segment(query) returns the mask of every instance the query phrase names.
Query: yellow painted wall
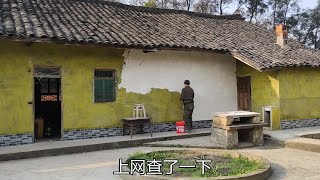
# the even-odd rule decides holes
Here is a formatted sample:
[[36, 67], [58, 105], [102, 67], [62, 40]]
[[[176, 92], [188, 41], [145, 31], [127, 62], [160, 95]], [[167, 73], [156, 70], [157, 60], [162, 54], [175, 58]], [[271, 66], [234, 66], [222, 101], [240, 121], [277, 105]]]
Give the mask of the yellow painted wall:
[[256, 112], [261, 113], [261, 120], [263, 116], [262, 111], [263, 106], [276, 106], [272, 108], [272, 129], [280, 129], [280, 99], [279, 101], [280, 94], [278, 72], [274, 71], [260, 72], [241, 62], [237, 61], [237, 77], [250, 76], [251, 78], [251, 93], [252, 111]]
[[278, 106], [274, 106], [276, 107], [271, 107], [272, 110], [271, 111], [272, 126], [272, 130], [278, 130], [282, 127], [279, 126], [281, 126], [280, 115], [280, 107]]
[[15, 43], [10, 43], [1, 41], [0, 44], [0, 112], [0, 134], [5, 134], [20, 133], [31, 132], [33, 128], [32, 123], [32, 114], [33, 106], [28, 104], [28, 102], [33, 100], [33, 83], [32, 85], [33, 78], [30, 72], [28, 72], [28, 63], [29, 59], [26, 55], [27, 53], [25, 47], [22, 46]]
[[320, 68], [288, 68], [276, 71], [272, 71], [260, 72], [240, 62], [237, 62], [237, 76], [251, 76], [252, 82], [251, 86], [252, 94], [252, 106], [254, 111], [262, 113], [262, 105], [271, 106], [278, 106], [280, 109], [275, 110], [274, 115], [279, 121], [272, 123], [276, 127], [280, 127], [280, 120], [290, 120], [299, 119], [320, 118]]
[[[121, 71], [123, 64], [123, 50], [99, 47], [83, 46], [69, 46], [44, 43], [34, 43], [30, 48], [21, 42], [15, 42], [0, 40], [0, 61], [1, 65], [0, 78], [0, 134], [11, 134], [28, 132], [32, 132], [33, 128], [33, 105], [28, 104], [28, 101], [33, 101], [33, 65], [54, 66], [60, 66], [62, 70], [62, 79], [63, 121], [64, 130], [72, 129], [120, 126], [122, 117], [128, 117], [132, 116], [132, 105], [135, 103], [144, 103], [149, 116], [153, 117], [153, 122], [170, 122], [181, 119], [182, 115], [182, 106], [179, 101], [179, 93], [175, 92], [170, 92], [165, 89], [154, 89], [149, 93], [144, 95], [133, 93], [129, 93], [123, 88], [117, 90], [117, 98], [116, 102], [108, 103], [93, 103], [93, 74], [95, 68], [115, 69], [118, 82], [118, 85], [121, 81]], [[32, 71], [28, 73], [28, 69]]]
[[320, 68], [291, 68], [287, 69], [284, 69], [279, 72], [280, 90], [281, 117], [281, 119], [289, 120], [294, 119], [320, 118]]
[[258, 71], [239, 61], [237, 61], [237, 73], [236, 73], [238, 77], [251, 76], [251, 89], [252, 107], [252, 111], [262, 113], [262, 107], [265, 106], [279, 106], [279, 88], [278, 73], [277, 71], [261, 72]]

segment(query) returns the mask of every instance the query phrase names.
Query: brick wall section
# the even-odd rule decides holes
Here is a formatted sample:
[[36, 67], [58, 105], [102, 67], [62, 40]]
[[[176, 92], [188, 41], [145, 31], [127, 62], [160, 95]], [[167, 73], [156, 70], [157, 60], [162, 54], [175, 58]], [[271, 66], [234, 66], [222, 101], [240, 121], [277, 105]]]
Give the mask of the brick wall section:
[[[122, 136], [123, 131], [123, 127], [115, 127], [113, 128], [102, 128], [88, 129], [84, 129], [72, 130], [64, 131], [64, 135], [63, 140], [89, 139], [103, 137]], [[153, 133], [160, 132], [164, 132], [175, 131], [176, 127], [175, 123], [161, 123], [159, 124], [152, 124], [152, 131]], [[212, 120], [204, 120], [202, 121], [194, 121], [193, 124], [193, 128], [196, 129], [207, 128], [211, 128], [212, 122]], [[141, 134], [141, 130], [140, 127], [135, 127], [133, 130], [133, 134]], [[150, 131], [149, 126], [144, 124], [143, 129], [143, 133], [149, 133]], [[130, 134], [130, 130], [128, 127], [125, 134], [128, 135]]]
[[[64, 131], [64, 135], [63, 140], [89, 139], [105, 137], [122, 136], [123, 131], [123, 127], [115, 127], [111, 128], [105, 128], [87, 129], [83, 129]], [[9, 146], [28, 144], [33, 143], [32, 133], [23, 133], [25, 134], [1, 135], [0, 136], [0, 147]], [[313, 119], [291, 120], [281, 120], [281, 129], [288, 129], [306, 127], [320, 126], [320, 118]], [[176, 129], [175, 123], [162, 123], [160, 124], [153, 124], [152, 127], [154, 133], [159, 132], [164, 132], [175, 131]], [[193, 128], [196, 129], [207, 128], [211, 128], [212, 120], [205, 120], [201, 121], [193, 121]], [[132, 134], [140, 134], [141, 132], [140, 127], [135, 127]], [[143, 127], [143, 133], [149, 133], [149, 127], [145, 125]], [[130, 134], [130, 130], [127, 128], [126, 136]]]
[[118, 127], [115, 127], [111, 128], [104, 128], [86, 129], [81, 129], [64, 131], [63, 140], [68, 140], [85, 139], [99, 138], [106, 137], [118, 136], [122, 135], [122, 128]]
[[6, 135], [0, 135], [0, 147], [8, 146], [21, 145], [25, 144], [29, 144], [33, 143], [32, 133], [24, 133], [24, 134], [20, 134]]
[[281, 129], [289, 129], [298, 128], [307, 127], [320, 126], [320, 118], [317, 118], [313, 119], [309, 119], [293, 120], [281, 120]]
[[[69, 130], [64, 132], [63, 140], [89, 139], [95, 138], [108, 137], [118, 136], [122, 136], [123, 131], [123, 127], [114, 127], [112, 128], [105, 128], [85, 129]], [[25, 134], [2, 135], [0, 135], [0, 147], [9, 146], [28, 144], [33, 143], [33, 138], [31, 133], [23, 133]], [[175, 123], [161, 123], [159, 124], [152, 124], [152, 132], [156, 133], [157, 132], [164, 132], [175, 131], [176, 127]], [[207, 128], [211, 128], [212, 120], [205, 120], [201, 121], [193, 121], [193, 128], [196, 129]], [[133, 134], [141, 134], [141, 130], [139, 126], [133, 129]], [[149, 126], [145, 125], [143, 127], [143, 133], [149, 133]], [[128, 128], [126, 131], [126, 135], [130, 135], [130, 131]]]

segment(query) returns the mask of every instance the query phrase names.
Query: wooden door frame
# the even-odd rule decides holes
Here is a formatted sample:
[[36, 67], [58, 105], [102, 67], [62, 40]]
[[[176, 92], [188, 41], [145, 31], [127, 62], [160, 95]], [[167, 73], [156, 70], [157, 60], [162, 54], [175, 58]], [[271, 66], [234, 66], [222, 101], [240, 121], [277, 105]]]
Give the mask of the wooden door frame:
[[32, 75], [33, 91], [32, 89], [33, 95], [33, 103], [32, 101], [33, 107], [33, 120], [32, 129], [33, 137], [33, 141], [34, 143], [35, 135], [35, 115], [35, 83], [34, 78], [36, 77], [35, 74], [36, 70], [34, 70], [38, 67], [47, 68], [58, 68], [59, 70], [59, 76], [54, 76], [54, 77], [49, 75], [49, 76], [44, 75], [43, 77], [48, 78], [59, 78], [60, 80], [60, 91], [61, 97], [60, 102], [61, 114], [60, 112], [61, 120], [61, 128], [60, 126], [61, 135], [60, 139], [63, 140], [64, 130], [63, 132], [64, 127], [63, 110], [63, 89], [62, 84], [63, 86], [62, 79], [62, 67], [60, 66], [56, 66], [38, 65], [34, 65], [33, 68]]
[[238, 86], [238, 78], [248, 78], [249, 80], [249, 85], [250, 83], [249, 90], [250, 97], [249, 106], [249, 111], [252, 111], [252, 85], [251, 76], [238, 76], [236, 77], [237, 79], [237, 106], [238, 110], [242, 110], [240, 108], [239, 98], [239, 94], [238, 89], [239, 91]]

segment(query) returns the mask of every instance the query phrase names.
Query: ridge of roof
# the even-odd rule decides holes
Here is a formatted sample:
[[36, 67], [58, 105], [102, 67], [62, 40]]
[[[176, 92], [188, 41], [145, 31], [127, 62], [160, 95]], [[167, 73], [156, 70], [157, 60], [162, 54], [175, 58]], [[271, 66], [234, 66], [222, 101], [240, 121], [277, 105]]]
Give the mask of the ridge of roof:
[[[118, 2], [116, 2], [105, 0], [70, 0], [73, 1], [79, 1], [93, 3], [101, 3], [109, 5], [118, 7], [123, 9], [130, 10], [134, 10], [142, 12], [155, 13], [166, 13], [183, 14], [192, 16], [216, 19], [236, 20], [243, 20], [244, 22], [245, 18], [240, 14], [218, 15], [209, 14], [196, 12], [192, 11], [182, 10], [173, 9], [169, 9], [150, 7], [141, 6], [129, 5]], [[61, 0], [64, 1], [69, 1], [67, 0]]]

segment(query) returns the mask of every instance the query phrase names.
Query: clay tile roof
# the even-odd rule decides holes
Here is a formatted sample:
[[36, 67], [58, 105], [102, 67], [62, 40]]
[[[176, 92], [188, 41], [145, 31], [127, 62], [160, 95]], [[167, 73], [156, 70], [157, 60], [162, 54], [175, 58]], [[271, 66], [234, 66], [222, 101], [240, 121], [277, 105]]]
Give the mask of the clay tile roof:
[[222, 16], [203, 14], [178, 10], [173, 10], [130, 6], [118, 3], [108, 2], [101, 0], [0, 0], [0, 37], [5, 38], [22, 38], [47, 39], [51, 41], [61, 41], [69, 43], [91, 43], [122, 47], [143, 48], [177, 48], [214, 51], [219, 50], [226, 51], [232, 54], [234, 57], [258, 70], [263, 70], [291, 66], [301, 66], [320, 67], [320, 52], [306, 47], [290, 39], [286, 47], [281, 47], [276, 44], [276, 36], [274, 32], [265, 29], [257, 25], [246, 23], [240, 15], [230, 15]]

